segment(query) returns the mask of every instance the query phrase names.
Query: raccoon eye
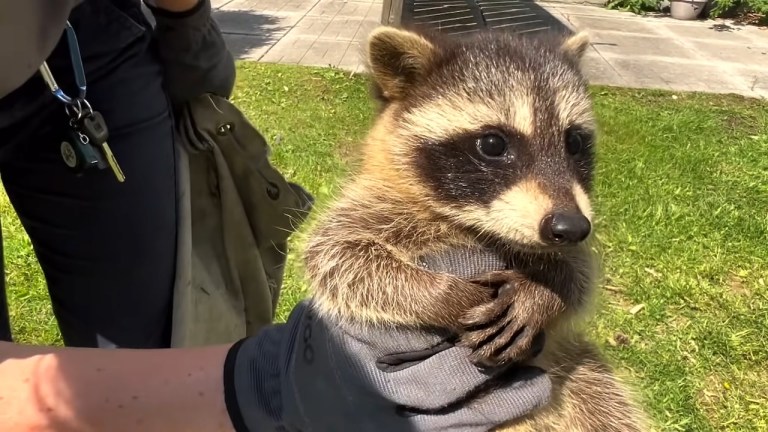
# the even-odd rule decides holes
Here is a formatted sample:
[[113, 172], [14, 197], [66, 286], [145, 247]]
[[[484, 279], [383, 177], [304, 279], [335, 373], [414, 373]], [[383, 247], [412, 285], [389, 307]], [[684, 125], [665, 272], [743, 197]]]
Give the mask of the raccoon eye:
[[573, 156], [578, 156], [585, 150], [586, 142], [589, 138], [585, 133], [577, 129], [569, 128], [566, 132], [565, 137], [566, 145], [566, 149], [569, 154]]
[[477, 139], [477, 146], [479, 150], [484, 156], [491, 157], [499, 157], [504, 155], [507, 149], [507, 143], [505, 139], [499, 135], [494, 133], [489, 133]]

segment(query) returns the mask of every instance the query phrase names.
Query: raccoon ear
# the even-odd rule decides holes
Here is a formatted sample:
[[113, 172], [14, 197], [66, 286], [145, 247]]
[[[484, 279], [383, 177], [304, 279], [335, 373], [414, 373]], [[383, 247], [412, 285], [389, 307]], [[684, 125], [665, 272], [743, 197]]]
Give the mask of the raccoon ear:
[[564, 41], [561, 47], [564, 52], [569, 55], [578, 60], [582, 58], [587, 49], [590, 45], [590, 37], [586, 31], [580, 31]]
[[421, 35], [410, 31], [388, 26], [382, 26], [377, 28], [369, 35], [367, 45], [367, 53], [369, 69], [384, 98], [389, 99], [396, 99], [402, 96], [415, 81], [426, 72], [430, 61], [435, 51], [435, 46]]

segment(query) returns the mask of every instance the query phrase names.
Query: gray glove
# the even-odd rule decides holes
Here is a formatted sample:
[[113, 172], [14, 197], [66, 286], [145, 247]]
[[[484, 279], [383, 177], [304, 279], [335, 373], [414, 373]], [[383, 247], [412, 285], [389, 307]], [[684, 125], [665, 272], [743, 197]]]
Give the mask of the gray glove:
[[[268, 327], [256, 336], [239, 341], [230, 351], [225, 366], [225, 388], [227, 407], [237, 431], [403, 431], [407, 432], [456, 431], [481, 432], [524, 414], [549, 402], [551, 384], [544, 370], [531, 367], [516, 367], [502, 371], [481, 371], [469, 362], [470, 349], [452, 345], [451, 335], [423, 330], [351, 328], [320, 320], [306, 300], [295, 308], [286, 323]], [[431, 271], [450, 273], [463, 278], [472, 278], [486, 272], [505, 268], [506, 262], [486, 249], [453, 249], [429, 256], [420, 257], [415, 263]], [[484, 391], [494, 384], [498, 387], [491, 392]]]
[[237, 431], [314, 431], [331, 432], [354, 431], [454, 431], [481, 432], [548, 403], [551, 383], [543, 370], [527, 367], [507, 370], [499, 388], [487, 394], [479, 394], [495, 374], [476, 369], [468, 360], [469, 350], [451, 345], [448, 335], [395, 329], [349, 329], [322, 320], [312, 311], [311, 303], [304, 301], [295, 308], [286, 323], [268, 327], [256, 336], [242, 340], [232, 348], [225, 365], [225, 391], [228, 410]]

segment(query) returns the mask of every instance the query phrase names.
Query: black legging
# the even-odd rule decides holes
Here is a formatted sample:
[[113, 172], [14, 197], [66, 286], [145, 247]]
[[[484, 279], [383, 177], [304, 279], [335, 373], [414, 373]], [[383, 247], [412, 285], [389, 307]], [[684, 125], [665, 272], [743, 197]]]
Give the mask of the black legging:
[[[170, 316], [175, 267], [176, 221], [175, 156], [171, 116], [162, 80], [162, 72], [150, 42], [151, 30], [136, 0], [87, 0], [74, 11], [70, 21], [77, 32], [88, 84], [87, 101], [105, 117], [110, 133], [109, 143], [126, 177], [126, 183], [118, 183], [109, 170], [94, 170], [79, 178], [68, 171], [60, 154], [59, 146], [66, 133], [67, 121], [63, 105], [53, 97], [37, 75], [11, 95], [0, 101], [0, 174], [10, 200], [30, 238], [46, 279], [53, 307], [65, 344], [73, 346], [167, 347], [170, 339]], [[59, 84], [71, 95], [76, 95], [67, 42], [63, 38], [48, 62]], [[4, 321], [0, 318], [0, 337]]]

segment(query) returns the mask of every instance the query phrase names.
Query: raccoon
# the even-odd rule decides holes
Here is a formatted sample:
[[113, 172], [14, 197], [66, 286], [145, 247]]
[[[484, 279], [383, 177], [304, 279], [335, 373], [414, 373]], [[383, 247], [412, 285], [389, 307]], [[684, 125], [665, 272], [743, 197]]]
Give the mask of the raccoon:
[[[310, 231], [303, 254], [305, 275], [319, 313], [350, 324], [449, 329], [459, 335], [459, 343], [472, 348], [471, 360], [485, 367], [532, 363], [550, 372], [555, 390], [552, 403], [542, 410], [502, 426], [500, 430], [571, 431], [645, 431], [643, 412], [578, 326], [590, 311], [598, 267], [592, 249], [593, 213], [590, 200], [594, 172], [596, 125], [587, 86], [578, 66], [590, 43], [587, 34], [528, 36], [486, 31], [460, 37], [441, 35], [412, 28], [381, 26], [369, 34], [366, 52], [374, 96], [379, 102], [376, 118], [363, 142], [360, 165]], [[491, 249], [509, 263], [508, 268], [468, 279], [418, 266], [419, 258], [460, 246]]]

